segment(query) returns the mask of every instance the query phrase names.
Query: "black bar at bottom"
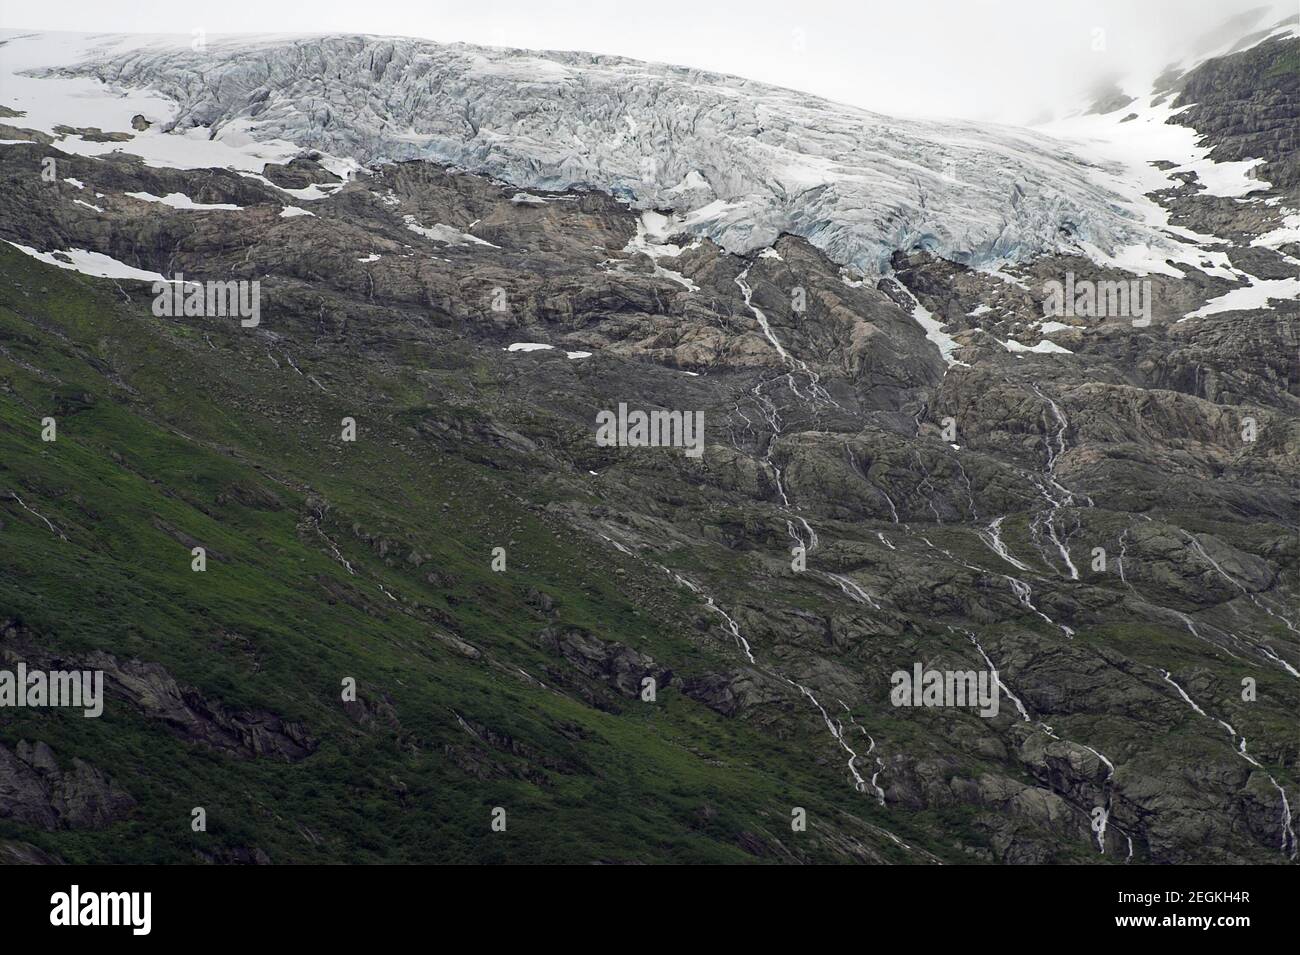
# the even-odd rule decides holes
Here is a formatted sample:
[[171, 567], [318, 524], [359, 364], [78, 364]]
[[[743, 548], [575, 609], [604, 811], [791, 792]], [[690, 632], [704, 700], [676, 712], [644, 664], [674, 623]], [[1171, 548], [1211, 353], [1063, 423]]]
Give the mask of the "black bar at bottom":
[[[206, 944], [286, 937], [297, 943], [375, 943], [377, 932], [426, 933], [430, 928], [477, 924], [495, 938], [514, 931], [535, 941], [544, 930], [589, 929], [609, 920], [632, 933], [678, 933], [668, 924], [726, 927], [727, 934], [765, 931], [785, 920], [800, 931], [841, 920], [841, 927], [899, 919], [925, 931], [962, 933], [962, 924], [982, 932], [1068, 931], [1071, 941], [1113, 936], [1168, 937], [1182, 944], [1193, 933], [1222, 944], [1260, 931], [1280, 936], [1295, 923], [1296, 867], [1043, 867], [997, 868], [973, 867], [871, 869], [801, 874], [789, 882], [754, 882], [740, 872], [701, 874], [704, 888], [682, 893], [678, 883], [590, 881], [578, 870], [567, 877], [548, 872], [545, 881], [484, 868], [435, 871], [422, 867], [42, 867], [0, 869], [5, 938], [76, 936], [79, 941], [115, 938], [130, 944], [196, 940]], [[114, 925], [85, 925], [86, 921], [118, 922]]]

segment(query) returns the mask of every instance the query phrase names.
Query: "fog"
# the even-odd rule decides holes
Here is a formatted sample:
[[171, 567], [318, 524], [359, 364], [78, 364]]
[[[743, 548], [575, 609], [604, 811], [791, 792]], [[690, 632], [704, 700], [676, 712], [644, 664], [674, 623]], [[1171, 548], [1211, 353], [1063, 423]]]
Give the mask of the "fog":
[[686, 65], [763, 80], [885, 113], [918, 116], [953, 116], [1019, 124], [1053, 117], [1081, 106], [1089, 90], [1114, 77], [1150, 75], [1196, 49], [1198, 40], [1230, 17], [1255, 10], [1254, 26], [1265, 26], [1296, 12], [1296, 0], [1056, 0], [927, 0], [848, 2], [712, 2], [668, 0], [650, 3], [526, 0], [477, 0], [452, 3], [337, 0], [235, 0], [186, 6], [173, 0], [64, 0], [54, 13], [38, 4], [6, 4], [0, 15], [0, 27], [128, 32], [360, 32], [544, 49], [582, 50]]

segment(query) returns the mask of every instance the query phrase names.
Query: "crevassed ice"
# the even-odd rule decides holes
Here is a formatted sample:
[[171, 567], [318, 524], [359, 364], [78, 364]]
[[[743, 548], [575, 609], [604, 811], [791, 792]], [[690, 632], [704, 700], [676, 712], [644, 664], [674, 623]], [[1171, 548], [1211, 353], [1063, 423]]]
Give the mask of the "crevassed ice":
[[1078, 249], [1081, 241], [1111, 256], [1123, 248], [1172, 244], [1128, 196], [1120, 196], [1058, 140], [1026, 130], [964, 121], [900, 120], [753, 81], [692, 69], [582, 53], [532, 52], [363, 36], [210, 38], [204, 55], [196, 57], [185, 38], [140, 40], [135, 46], [119, 37], [95, 39], [105, 46], [41, 76], [95, 78], [120, 91], [148, 92], [174, 102], [175, 132], [203, 127], [219, 141], [227, 133], [264, 142], [289, 142], [367, 164], [386, 160], [429, 159], [492, 175], [522, 188], [558, 190], [593, 186], [626, 197], [641, 209], [670, 209], [682, 216], [687, 230], [713, 239], [732, 252], [748, 252], [769, 246], [782, 231], [804, 236], [834, 259], [876, 275], [885, 270], [892, 250], [918, 246], [975, 266], [1021, 261], [1045, 252]]

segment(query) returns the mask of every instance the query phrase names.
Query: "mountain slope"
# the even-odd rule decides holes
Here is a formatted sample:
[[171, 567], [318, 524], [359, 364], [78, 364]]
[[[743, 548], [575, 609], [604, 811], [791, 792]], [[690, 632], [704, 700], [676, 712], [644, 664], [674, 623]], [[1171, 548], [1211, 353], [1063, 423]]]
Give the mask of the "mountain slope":
[[[7, 711], [0, 727], [0, 836], [12, 856], [77, 861], [394, 861], [1293, 862], [1297, 789], [1300, 344], [1294, 295], [1201, 312], [1283, 275], [1295, 250], [1280, 233], [1296, 197], [1264, 183], [1239, 198], [1216, 195], [1191, 171], [1143, 200], [1195, 239], [1196, 264], [1152, 274], [1153, 317], [1043, 315], [1046, 282], [1117, 278], [1070, 243], [992, 273], [850, 222], [843, 233], [887, 253], [878, 276], [853, 268], [817, 235], [782, 234], [741, 255], [714, 241], [704, 220], [640, 210], [601, 189], [542, 190], [542, 165], [509, 183], [426, 159], [383, 163], [233, 135], [234, 114], [208, 117], [226, 138], [161, 129], [137, 91], [124, 100], [84, 78], [34, 78], [7, 107], [0, 157], [0, 622], [4, 661], [102, 668], [109, 695], [99, 720], [64, 711]], [[131, 41], [98, 65], [175, 89], [177, 114], [249, 90], [211, 82], [230, 63], [218, 49], [201, 85], [165, 42]], [[620, 406], [702, 414], [704, 449], [607, 447], [595, 440], [597, 414]], [[895, 706], [891, 678], [915, 667], [998, 672], [1001, 708]], [[159, 313], [150, 280], [259, 282], [260, 319]], [[267, 107], [287, 129], [301, 123], [299, 80], [320, 70], [307, 45], [302, 69], [267, 73]], [[451, 62], [465, 89], [524, 96], [529, 83]], [[305, 127], [336, 140], [368, 123], [340, 118]], [[410, 89], [384, 69], [394, 100], [375, 114], [401, 116]], [[607, 92], [613, 79], [572, 66], [574, 80]], [[287, 54], [278, 40], [253, 60], [277, 69]], [[382, 41], [317, 40], [338, 53]], [[189, 829], [193, 807], [208, 809], [208, 832]], [[191, 571], [192, 547], [207, 548], [207, 570]], [[493, 807], [507, 810], [506, 832], [490, 829]], [[58, 422], [57, 441], [40, 440], [44, 417]]]

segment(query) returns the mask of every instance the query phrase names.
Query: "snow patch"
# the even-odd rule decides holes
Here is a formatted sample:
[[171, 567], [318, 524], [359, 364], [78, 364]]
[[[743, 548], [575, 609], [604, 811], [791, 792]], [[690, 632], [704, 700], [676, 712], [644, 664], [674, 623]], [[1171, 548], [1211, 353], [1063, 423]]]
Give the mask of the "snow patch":
[[[680, 220], [652, 211], [645, 211], [638, 217], [636, 234], [629, 241], [622, 251], [629, 255], [644, 254], [652, 260], [655, 275], [675, 282], [692, 292], [699, 291], [699, 287], [680, 272], [669, 269], [659, 264], [659, 258], [678, 258], [686, 249], [666, 241], [670, 236], [682, 231]], [[622, 263], [618, 263], [613, 271], [622, 271]], [[698, 241], [687, 248], [695, 248]]]
[[[8, 243], [14, 247], [38, 260], [65, 270], [75, 271], [90, 276], [114, 279], [125, 279], [148, 282], [164, 281], [170, 283], [174, 281], [158, 273], [135, 268], [101, 253], [80, 249], [70, 249], [56, 253], [44, 252], [13, 242]], [[70, 261], [55, 258], [56, 254], [67, 257]]]
[[1225, 312], [1258, 309], [1271, 309], [1273, 300], [1300, 300], [1300, 278], [1272, 279], [1267, 280], [1251, 278], [1251, 285], [1231, 290], [1225, 294], [1209, 301], [1200, 308], [1184, 316], [1179, 322]]
[[[520, 342], [513, 343], [503, 350], [510, 352], [528, 352], [553, 350], [555, 346], [543, 343]], [[591, 357], [593, 353], [586, 351], [565, 351], [566, 356], [572, 360], [582, 359]]]
[[1027, 346], [1013, 339], [1002, 342], [1007, 351], [1019, 353], [1056, 354], [1073, 354], [1073, 352], [1044, 338], [1032, 346]]
[[1251, 246], [1278, 249], [1283, 245], [1300, 243], [1300, 214], [1286, 215], [1283, 221], [1283, 225], [1252, 240]]
[[969, 367], [968, 363], [957, 360], [954, 356], [955, 351], [962, 346], [945, 330], [944, 324], [935, 319], [932, 314], [906, 286], [895, 280], [895, 284], [906, 294], [913, 304], [911, 312], [912, 318], [925, 330], [926, 338], [938, 347], [942, 357], [948, 367], [959, 366]]
[[177, 192], [160, 197], [146, 192], [128, 192], [124, 195], [143, 201], [163, 204], [179, 210], [195, 211], [222, 210], [236, 211], [244, 208], [237, 205], [225, 203], [216, 203], [208, 204], [195, 202], [185, 194]]
[[431, 240], [454, 246], [478, 245], [493, 248], [500, 248], [492, 243], [449, 226], [439, 223], [431, 227], [421, 226], [413, 215], [408, 215], [403, 216], [407, 229]]

